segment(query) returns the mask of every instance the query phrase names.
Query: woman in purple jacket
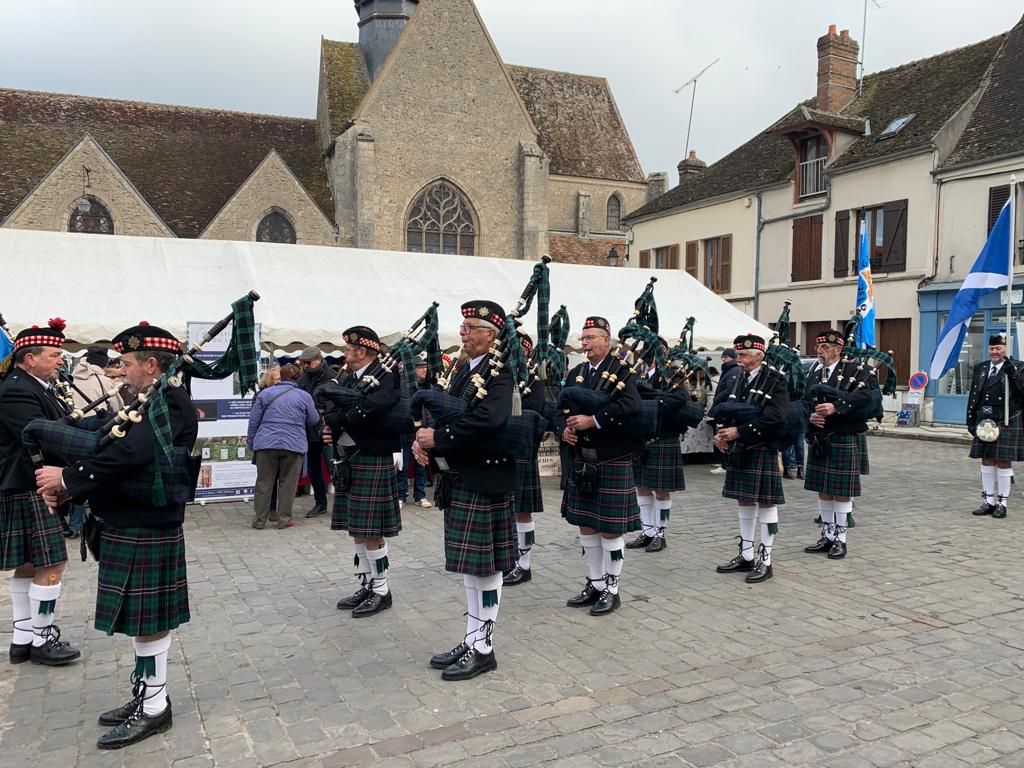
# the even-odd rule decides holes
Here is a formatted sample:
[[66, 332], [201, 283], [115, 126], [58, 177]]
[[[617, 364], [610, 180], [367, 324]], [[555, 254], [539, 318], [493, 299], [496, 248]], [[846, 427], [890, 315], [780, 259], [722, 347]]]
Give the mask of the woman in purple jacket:
[[311, 396], [296, 385], [300, 372], [296, 365], [288, 364], [281, 368], [279, 382], [260, 392], [253, 403], [248, 426], [248, 445], [253, 452], [257, 473], [254, 505], [256, 513], [251, 527], [263, 530], [269, 516], [273, 489], [277, 486], [278, 512], [278, 529], [292, 526], [292, 509], [298, 480], [307, 446], [307, 428], [319, 424], [319, 416]]

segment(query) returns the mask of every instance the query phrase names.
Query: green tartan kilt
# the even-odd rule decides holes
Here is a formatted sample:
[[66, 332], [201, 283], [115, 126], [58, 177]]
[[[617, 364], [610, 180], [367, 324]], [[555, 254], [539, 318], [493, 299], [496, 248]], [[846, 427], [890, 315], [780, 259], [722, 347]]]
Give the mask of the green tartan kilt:
[[514, 496], [514, 511], [519, 514], [535, 514], [543, 512], [543, 499], [537, 457], [528, 460], [516, 459], [517, 479], [517, 490]]
[[67, 551], [59, 516], [51, 513], [39, 495], [33, 491], [2, 491], [0, 495], [0, 570], [13, 570], [29, 562], [36, 567], [47, 567], [67, 562]]
[[870, 468], [868, 451], [867, 446], [867, 433], [861, 433], [857, 435], [858, 441], [857, 441], [860, 463], [860, 475], [866, 475], [870, 474]]
[[466, 575], [485, 576], [507, 572], [514, 567], [517, 557], [517, 544], [512, 494], [483, 494], [469, 490], [456, 478], [451, 479], [451, 502], [444, 511], [445, 567], [447, 571]]
[[116, 633], [137, 637], [172, 630], [190, 619], [184, 533], [180, 526], [166, 529], [138, 528], [124, 529], [104, 526], [101, 540], [94, 628], [110, 635]]
[[832, 434], [829, 454], [827, 458], [816, 457], [812, 451], [808, 450], [807, 467], [805, 473], [805, 489], [827, 495], [853, 498], [861, 495], [860, 475], [863, 462], [860, 455], [860, 435], [840, 434]]
[[632, 457], [604, 462], [598, 465], [592, 493], [587, 494], [578, 489], [574, 471], [569, 473], [560, 513], [570, 525], [590, 528], [602, 533], [620, 535], [641, 529], [638, 503], [636, 497]]
[[674, 436], [659, 439], [647, 445], [634, 461], [634, 473], [637, 487], [643, 487], [658, 491], [681, 491], [685, 489], [684, 465], [678, 437]]
[[1004, 426], [1001, 418], [997, 420], [999, 427], [999, 437], [995, 442], [987, 443], [975, 438], [972, 442], [970, 450], [970, 458], [983, 459], [993, 459], [997, 461], [1015, 462], [1024, 460], [1024, 432], [1021, 425], [1021, 413], [1011, 415], [1009, 426]]
[[396, 475], [393, 458], [389, 456], [366, 456], [359, 453], [348, 461], [351, 467], [351, 483], [348, 491], [335, 493], [330, 529], [347, 531], [352, 537], [367, 538], [393, 537], [398, 535], [402, 527], [399, 506]]
[[755, 504], [769, 506], [776, 506], [785, 504], [784, 494], [777, 449], [765, 446], [760, 446], [744, 450], [741, 468], [728, 468], [722, 493], [723, 497], [734, 499], [743, 504]]

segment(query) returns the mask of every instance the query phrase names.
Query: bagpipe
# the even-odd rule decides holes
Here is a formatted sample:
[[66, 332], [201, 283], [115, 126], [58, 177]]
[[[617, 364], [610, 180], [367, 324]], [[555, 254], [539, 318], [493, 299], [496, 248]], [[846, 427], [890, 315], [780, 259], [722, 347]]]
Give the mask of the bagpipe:
[[[856, 349], [855, 330], [861, 318], [858, 312], [843, 331], [846, 339], [839, 362], [835, 387], [820, 379], [809, 388], [811, 404], [815, 406], [828, 403], [853, 402], [853, 407], [843, 415], [846, 419], [867, 421], [873, 419], [881, 420], [884, 414], [882, 396], [895, 394], [896, 374], [892, 352], [885, 353], [872, 348]], [[877, 380], [877, 368], [883, 365], [888, 369], [884, 387], [879, 386]], [[868, 398], [860, 397], [866, 390]], [[879, 365], [871, 365], [872, 360]]]
[[[716, 407], [714, 418], [722, 427], [734, 427], [757, 420], [773, 398], [773, 392], [779, 381], [789, 381], [785, 371], [765, 362], [747, 390], [745, 397], [741, 401], [739, 393], [747, 378], [745, 372], [740, 373], [727, 400]], [[742, 468], [746, 451], [763, 444], [743, 445], [739, 439], [729, 443], [724, 462], [728, 468]]]

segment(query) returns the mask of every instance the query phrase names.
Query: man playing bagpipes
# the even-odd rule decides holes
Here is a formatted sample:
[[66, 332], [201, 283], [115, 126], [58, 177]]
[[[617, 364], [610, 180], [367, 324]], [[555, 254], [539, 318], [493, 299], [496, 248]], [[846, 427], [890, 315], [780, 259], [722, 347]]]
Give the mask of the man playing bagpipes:
[[500, 353], [502, 347], [492, 347], [500, 336], [505, 352], [515, 342], [514, 329], [509, 329], [505, 311], [493, 301], [477, 300], [462, 304], [463, 322], [459, 331], [467, 361], [448, 383], [448, 395], [467, 400], [464, 410], [432, 427], [419, 428], [413, 448], [414, 458], [424, 466], [433, 458], [438, 470], [435, 480], [435, 504], [443, 510], [446, 571], [463, 574], [467, 604], [467, 628], [465, 639], [449, 651], [432, 656], [429, 666], [442, 670], [442, 680], [467, 680], [497, 668], [492, 639], [499, 608], [503, 573], [512, 570], [516, 561], [516, 539], [513, 524], [513, 491], [516, 481], [516, 467], [513, 455], [488, 448], [508, 422], [512, 409], [514, 380]]
[[581, 345], [587, 360], [569, 372], [562, 394], [563, 403], [572, 389], [605, 390], [608, 398], [590, 414], [558, 412], [555, 421], [562, 440], [574, 448], [573, 470], [568, 477], [561, 510], [568, 523], [578, 527], [588, 573], [584, 589], [566, 603], [571, 607], [590, 607], [590, 615], [606, 615], [620, 607], [619, 583], [624, 563], [625, 534], [641, 528], [633, 472], [633, 455], [641, 446], [640, 436], [629, 430], [630, 423], [640, 415], [641, 403], [635, 376], [628, 375], [629, 362], [611, 354], [611, 327], [606, 318], [592, 315], [585, 320], [581, 334]]
[[981, 476], [984, 499], [982, 505], [972, 512], [976, 516], [991, 515], [995, 518], [1005, 518], [1013, 479], [1012, 462], [1024, 459], [1024, 431], [1021, 424], [1024, 399], [1024, 364], [1007, 357], [1006, 333], [997, 333], [988, 338], [989, 361], [979, 363], [974, 367], [966, 414], [966, 425], [973, 438], [969, 457], [982, 459]]
[[343, 332], [345, 359], [349, 374], [339, 385], [346, 389], [365, 389], [367, 394], [350, 407], [328, 408], [325, 414], [327, 440], [339, 439], [336, 447], [335, 492], [330, 529], [347, 531], [354, 541], [356, 573], [361, 585], [356, 593], [337, 602], [338, 609], [351, 609], [354, 618], [371, 616], [392, 606], [392, 595], [388, 584], [389, 552], [386, 539], [398, 535], [402, 527], [398, 501], [394, 454], [401, 450], [399, 433], [383, 429], [380, 422], [398, 405], [402, 392], [398, 370], [385, 371], [378, 363], [382, 343], [375, 331], [365, 326], [355, 326]]
[[[778, 507], [785, 503], [778, 453], [779, 443], [789, 406], [788, 382], [785, 374], [765, 363], [766, 340], [754, 334], [736, 336], [734, 343], [741, 372], [729, 399], [717, 406], [714, 419], [720, 425], [714, 439], [715, 446], [725, 454], [726, 475], [722, 496], [737, 500], [740, 535], [739, 555], [717, 568], [718, 573], [747, 572], [746, 583], [759, 583], [773, 577], [772, 552], [774, 538], [778, 531]], [[759, 516], [761, 523], [761, 545], [755, 562], [753, 545], [754, 532]]]
[[22, 437], [23, 428], [34, 419], [56, 420], [67, 414], [67, 406], [55, 393], [51, 382], [61, 362], [61, 348], [64, 342], [63, 321], [55, 318], [47, 328], [32, 327], [17, 334], [14, 343], [14, 368], [0, 386], [0, 568], [14, 571], [10, 583], [14, 633], [9, 653], [10, 663], [17, 664], [31, 660], [35, 664], [64, 665], [80, 658], [80, 651], [61, 640], [58, 627], [53, 623], [56, 602], [60, 595], [67, 554], [60, 518], [54, 510], [48, 508], [36, 490], [35, 469]]

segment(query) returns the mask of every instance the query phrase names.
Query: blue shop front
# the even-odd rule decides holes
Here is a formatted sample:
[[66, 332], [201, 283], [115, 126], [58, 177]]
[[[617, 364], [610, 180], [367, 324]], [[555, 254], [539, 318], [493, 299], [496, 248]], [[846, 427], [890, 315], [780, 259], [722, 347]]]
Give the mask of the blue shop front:
[[[987, 359], [987, 340], [990, 335], [1007, 329], [1006, 304], [1006, 289], [993, 292], [983, 297], [979, 309], [973, 317], [964, 341], [957, 364], [937, 381], [930, 381], [925, 394], [933, 398], [933, 422], [963, 425], [973, 366]], [[939, 334], [946, 321], [952, 302], [963, 282], [951, 283], [931, 283], [919, 289], [920, 333], [919, 357], [921, 368], [927, 370], [935, 350]], [[1012, 294], [1012, 323], [1024, 322], [1024, 276], [1015, 279]], [[1012, 355], [1019, 360], [1018, 326], [1014, 325]]]

